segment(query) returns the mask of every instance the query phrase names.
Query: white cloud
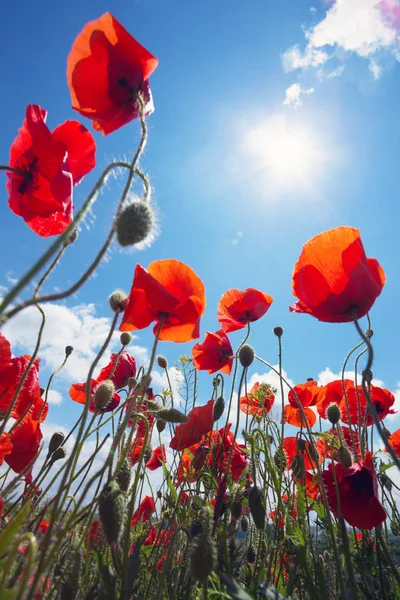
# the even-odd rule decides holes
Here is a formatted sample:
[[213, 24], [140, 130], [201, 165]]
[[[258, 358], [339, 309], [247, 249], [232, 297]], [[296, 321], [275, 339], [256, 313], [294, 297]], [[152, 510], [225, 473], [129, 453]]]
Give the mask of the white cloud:
[[293, 83], [286, 91], [285, 98], [282, 104], [296, 108], [302, 105], [302, 101], [301, 96], [306, 95], [310, 95], [314, 92], [314, 88], [310, 87], [311, 88], [302, 88], [299, 83]]
[[53, 405], [60, 405], [62, 402], [62, 394], [56, 390], [50, 389], [48, 393], [47, 400], [48, 404]]
[[369, 70], [370, 70], [372, 74], [374, 79], [377, 80], [381, 76], [383, 69], [375, 60], [371, 59], [369, 63]]
[[[325, 385], [331, 382], [342, 378], [342, 373], [335, 373], [328, 367], [321, 371], [318, 375], [317, 380], [320, 385]], [[355, 380], [355, 375], [354, 370], [350, 371], [345, 371], [344, 376], [345, 379]], [[372, 380], [372, 384], [379, 387], [385, 387], [383, 381], [375, 378]], [[358, 373], [357, 380], [359, 385], [361, 385], [362, 375]]]
[[338, 77], [342, 75], [345, 69], [345, 65], [340, 65], [340, 66], [323, 76], [326, 77], [328, 79], [332, 79]]
[[285, 72], [290, 72], [299, 69], [308, 69], [322, 66], [329, 59], [329, 55], [325, 52], [308, 45], [304, 53], [302, 53], [298, 45], [295, 45], [287, 50], [283, 55], [282, 60], [283, 68]]

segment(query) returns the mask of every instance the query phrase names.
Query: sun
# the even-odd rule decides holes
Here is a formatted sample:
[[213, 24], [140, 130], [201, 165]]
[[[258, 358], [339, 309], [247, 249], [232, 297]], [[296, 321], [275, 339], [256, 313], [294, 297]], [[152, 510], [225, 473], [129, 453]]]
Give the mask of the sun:
[[271, 193], [279, 196], [285, 193], [294, 191], [305, 192], [315, 192], [315, 186], [325, 167], [328, 153], [321, 141], [320, 136], [308, 125], [281, 115], [267, 119], [255, 127], [246, 130], [243, 148], [248, 160], [251, 171], [262, 176], [263, 185], [267, 185]]

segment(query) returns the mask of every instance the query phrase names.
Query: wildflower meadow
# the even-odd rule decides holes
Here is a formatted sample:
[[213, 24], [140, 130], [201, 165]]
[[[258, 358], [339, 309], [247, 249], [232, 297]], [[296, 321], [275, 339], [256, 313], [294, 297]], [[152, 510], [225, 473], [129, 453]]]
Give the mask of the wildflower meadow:
[[[110, 13], [94, 14], [66, 45], [60, 36], [66, 63], [66, 78], [76, 119], [57, 122], [50, 95], [45, 106], [31, 102], [26, 88], [26, 110], [14, 124], [15, 140], [1, 139], [5, 161], [0, 167], [3, 180], [1, 213], [23, 222], [25, 232], [41, 241], [39, 258], [26, 251], [24, 273], [0, 293], [0, 600], [203, 600], [210, 599], [321, 600], [400, 599], [400, 519], [399, 508], [400, 430], [391, 426], [398, 404], [395, 394], [379, 380], [379, 352], [375, 350], [374, 316], [379, 308], [387, 276], [379, 258], [370, 257], [369, 245], [355, 222], [323, 230], [300, 244], [286, 285], [294, 300], [287, 311], [291, 318], [317, 323], [328, 332], [337, 328], [355, 344], [339, 347], [344, 356], [335, 378], [322, 384], [311, 365], [302, 379], [293, 382], [286, 372], [285, 355], [301, 356], [303, 342], [273, 320], [274, 284], [255, 287], [237, 286], [233, 269], [232, 286], [206, 308], [216, 326], [208, 332], [203, 327], [208, 282], [220, 268], [215, 260], [203, 273], [154, 245], [153, 261], [146, 258], [146, 244], [156, 231], [159, 214], [146, 164], [146, 144], [158, 134], [151, 117], [158, 99], [151, 89], [152, 74], [163, 65], [163, 55], [156, 57], [130, 31], [131, 27]], [[107, 268], [121, 260], [120, 252], [144, 246], [144, 251], [129, 253], [131, 270], [121, 277], [120, 289], [109, 289], [103, 299], [108, 317], [94, 356], [81, 378], [67, 385], [63, 375], [86, 340], [68, 342], [56, 368], [43, 376], [43, 340], [48, 327], [49, 307], [60, 306], [90, 285], [93, 274], [107, 282]], [[63, 277], [64, 262], [88, 233], [83, 225], [104, 206], [105, 191], [116, 184], [117, 199], [106, 229], [100, 227], [89, 263], [82, 255], [83, 271], [65, 274], [63, 289], [47, 287], [54, 276]], [[124, 157], [105, 162], [96, 147], [100, 138], [106, 142], [123, 129], [130, 131], [131, 147], [121, 148]], [[13, 324], [26, 315], [26, 323], [37, 323], [33, 352], [23, 355], [12, 341]], [[54, 393], [63, 395], [63, 406], [76, 417], [74, 423], [44, 435], [52, 421]], [[84, 201], [76, 200], [87, 178], [95, 176]], [[136, 349], [142, 334], [150, 342], [147, 356]], [[268, 233], [264, 235], [285, 236], [284, 225]], [[203, 244], [218, 244], [217, 236], [209, 234]], [[263, 344], [252, 342], [256, 331], [262, 331]], [[257, 377], [260, 370], [269, 371], [274, 380]], [[328, 336], [317, 352], [323, 354], [331, 342]], [[60, 336], [56, 323], [50, 335]], [[8, 271], [7, 257], [2, 258], [3, 269]]]

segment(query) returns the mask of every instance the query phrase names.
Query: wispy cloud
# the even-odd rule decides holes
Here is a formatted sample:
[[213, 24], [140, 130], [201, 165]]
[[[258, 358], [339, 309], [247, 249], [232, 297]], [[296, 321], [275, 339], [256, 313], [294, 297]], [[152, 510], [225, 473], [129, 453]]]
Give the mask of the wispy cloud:
[[286, 90], [285, 97], [283, 104], [291, 107], [296, 108], [302, 105], [302, 96], [306, 95], [310, 95], [314, 92], [314, 88], [311, 87], [303, 89], [299, 83], [294, 83]]

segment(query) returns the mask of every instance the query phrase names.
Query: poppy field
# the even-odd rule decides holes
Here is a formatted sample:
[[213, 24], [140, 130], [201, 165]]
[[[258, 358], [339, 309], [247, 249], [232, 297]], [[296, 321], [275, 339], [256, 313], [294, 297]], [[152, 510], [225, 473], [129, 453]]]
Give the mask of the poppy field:
[[[215, 331], [203, 331], [207, 283], [187, 264], [168, 257], [135, 265], [129, 294], [116, 290], [107, 299], [112, 324], [84, 381], [76, 381], [64, 392], [72, 406], [80, 406], [79, 417], [69, 433], [56, 432], [45, 443], [42, 429], [52, 409], [48, 398], [57, 377], [75, 351], [66, 345], [63, 364], [45, 381], [40, 370], [41, 346], [47, 303], [62, 302], [80, 290], [97, 269], [112, 244], [130, 248], [146, 240], [155, 222], [148, 177], [140, 163], [149, 133], [147, 120], [155, 109], [149, 81], [159, 62], [113, 15], [107, 13], [83, 25], [67, 57], [67, 77], [72, 106], [80, 120], [68, 120], [51, 128], [47, 124], [47, 109], [30, 103], [9, 152], [9, 164], [0, 165], [9, 209], [48, 244], [43, 254], [0, 299], [0, 326], [12, 325], [13, 318], [32, 306], [41, 317], [33, 354], [17, 356], [6, 335], [0, 334], [0, 600], [230, 600], [400, 599], [400, 563], [397, 550], [400, 536], [399, 489], [391, 473], [400, 468], [400, 429], [390, 432], [384, 419], [395, 413], [395, 395], [374, 379], [374, 333], [370, 313], [385, 286], [386, 274], [378, 259], [369, 257], [357, 228], [343, 225], [305, 240], [293, 269], [291, 286], [295, 302], [288, 309], [300, 317], [352, 328], [358, 340], [345, 359], [341, 376], [323, 386], [311, 378], [291, 384], [286, 377], [283, 357], [284, 329], [269, 325], [274, 356], [266, 358], [252, 346], [252, 331], [265, 321], [274, 299], [266, 290], [232, 288], [225, 291], [216, 306], [207, 305], [219, 324]], [[124, 184], [108, 233], [88, 269], [66, 289], [49, 294], [41, 293], [56, 267], [62, 271], [64, 254], [85, 234], [79, 227], [102, 200], [100, 192], [114, 173]], [[131, 127], [137, 148], [127, 151], [127, 158], [108, 163], [82, 205], [74, 207], [73, 191], [96, 166], [96, 136], [108, 136], [123, 127]], [[144, 365], [130, 348], [135, 334], [149, 328], [153, 331], [149, 363]], [[181, 383], [178, 391], [171, 381], [168, 361], [161, 353], [160, 342], [176, 343], [176, 367]], [[255, 365], [266, 367], [276, 374], [277, 387], [263, 381], [249, 384]], [[164, 374], [169, 386], [158, 392], [151, 380], [156, 366]], [[93, 454], [83, 461], [79, 459], [88, 440], [94, 440]], [[131, 200], [132, 183], [142, 185], [141, 197]], [[190, 343], [190, 355], [180, 354], [179, 343]], [[117, 333], [120, 350], [109, 351]], [[235, 348], [230, 335], [239, 333], [241, 341]], [[108, 447], [105, 460], [99, 458]]]

